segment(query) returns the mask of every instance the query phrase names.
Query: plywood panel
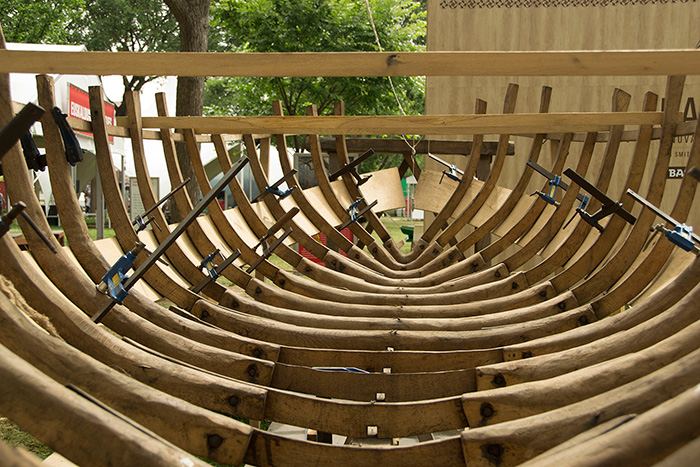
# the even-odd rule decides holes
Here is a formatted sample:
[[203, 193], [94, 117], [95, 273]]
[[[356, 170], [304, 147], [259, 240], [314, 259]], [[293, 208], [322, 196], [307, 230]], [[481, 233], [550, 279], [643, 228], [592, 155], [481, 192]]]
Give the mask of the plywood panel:
[[378, 204], [372, 209], [376, 212], [383, 212], [388, 210], [405, 208], [405, 199], [397, 167], [371, 172], [372, 177], [359, 188], [368, 204], [378, 199]]
[[323, 217], [332, 225], [336, 226], [342, 223], [342, 222], [335, 214], [326, 201], [320, 188], [317, 186], [304, 190], [305, 195], [311, 204], [319, 213]]
[[[294, 222], [305, 232], [310, 236], [313, 236], [319, 233], [319, 230], [306, 216], [301, 209], [294, 218]], [[293, 207], [299, 207], [293, 197], [294, 196], [289, 196], [280, 201], [280, 203], [286, 212], [290, 211]]]
[[443, 175], [442, 172], [433, 170], [423, 170], [418, 181], [414, 197], [415, 208], [435, 213], [439, 212], [457, 187], [459, 183]]
[[224, 210], [224, 213], [236, 232], [248, 246], [252, 247], [257, 243], [259, 239], [253, 232], [243, 217], [238, 208]]

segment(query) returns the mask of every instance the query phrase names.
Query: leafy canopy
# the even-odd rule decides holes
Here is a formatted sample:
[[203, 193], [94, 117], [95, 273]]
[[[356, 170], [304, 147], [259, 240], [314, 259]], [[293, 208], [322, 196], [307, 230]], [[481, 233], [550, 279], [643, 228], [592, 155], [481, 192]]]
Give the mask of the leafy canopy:
[[[218, 0], [212, 4], [212, 26], [218, 29], [221, 49], [239, 52], [377, 51], [378, 49], [364, 1], [338, 0]], [[221, 78], [208, 80], [205, 93], [205, 111], [210, 114], [243, 115], [270, 115], [272, 100], [281, 99], [286, 115], [302, 115], [307, 105], [316, 103], [320, 114], [332, 112], [334, 101], [345, 100], [346, 114], [396, 114], [400, 112], [389, 79], [381, 77], [326, 78], [322, 77], [291, 78]], [[370, 0], [373, 17], [383, 50], [411, 51], [424, 49], [425, 9], [421, 3], [410, 0]], [[420, 77], [393, 78], [395, 90], [407, 113], [422, 113], [424, 106], [424, 81]]]
[[0, 0], [0, 11], [3, 15], [0, 19], [5, 37], [8, 42], [40, 43], [53, 44], [78, 43], [71, 40], [69, 27], [72, 21], [79, 18], [85, 4], [85, 0]]

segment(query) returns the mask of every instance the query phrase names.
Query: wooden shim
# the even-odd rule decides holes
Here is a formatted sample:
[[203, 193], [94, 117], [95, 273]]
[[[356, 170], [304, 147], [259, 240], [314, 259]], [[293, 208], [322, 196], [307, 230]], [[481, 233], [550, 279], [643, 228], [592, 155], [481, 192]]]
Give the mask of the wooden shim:
[[625, 76], [685, 74], [700, 75], [700, 51], [689, 49], [672, 50], [606, 51], [468, 52], [334, 52], [298, 53], [189, 53], [95, 52], [49, 52], [6, 50], [0, 51], [0, 73], [40, 73], [65, 74], [163, 76], [257, 76], [280, 77], [311, 76], [581, 76], [611, 75]]

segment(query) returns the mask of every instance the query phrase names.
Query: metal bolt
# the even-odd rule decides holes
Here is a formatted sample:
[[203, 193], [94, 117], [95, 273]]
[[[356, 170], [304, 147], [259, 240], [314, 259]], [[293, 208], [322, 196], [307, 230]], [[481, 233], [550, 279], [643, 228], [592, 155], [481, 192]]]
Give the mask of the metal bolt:
[[487, 455], [496, 459], [500, 459], [502, 457], [503, 453], [503, 447], [499, 444], [490, 444], [486, 446], [486, 449]]
[[232, 407], [236, 407], [240, 402], [240, 398], [239, 397], [234, 395], [234, 396], [229, 397], [228, 402]]
[[511, 286], [513, 290], [517, 289], [518, 288], [518, 284], [516, 282], [512, 282], [512, 285]]
[[250, 365], [247, 370], [248, 375], [254, 378], [258, 376], [258, 372], [256, 366], [254, 365]]
[[378, 427], [376, 426], [367, 426], [367, 437], [377, 437], [378, 435]]
[[564, 309], [565, 311], [567, 307], [566, 302], [563, 302], [559, 303], [558, 307], [563, 311]]
[[223, 442], [223, 438], [220, 436], [216, 434], [211, 434], [213, 435], [208, 435], [207, 439], [207, 443], [210, 448], [215, 449], [219, 447], [220, 447]]
[[482, 417], [487, 418], [493, 416], [494, 412], [495, 412], [491, 404], [487, 403], [483, 403], [480, 409], [480, 413]]
[[547, 296], [547, 292], [543, 290], [544, 291], [541, 291], [539, 295], [543, 298], [545, 298]]
[[238, 308], [240, 306], [238, 301], [236, 300], [235, 300], [230, 304], [229, 308]]
[[203, 310], [200, 316], [201, 316], [201, 319], [205, 319], [209, 317], [211, 315], [205, 310]]
[[503, 387], [506, 385], [506, 381], [503, 375], [499, 373], [500, 374], [495, 375], [493, 379], [492, 380], [492, 384], [493, 384], [498, 387]]
[[284, 287], [284, 286], [286, 282], [286, 280], [284, 279], [280, 279], [279, 282], [280, 286]]
[[588, 317], [584, 315], [582, 316], [580, 316], [578, 320], [579, 324], [584, 325], [588, 324], [589, 322]]
[[255, 348], [252, 353], [254, 357], [259, 358], [261, 358], [263, 354], [262, 350], [259, 348]]
[[501, 277], [501, 275], [499, 271], [496, 271], [494, 275], [497, 279]]
[[471, 264], [472, 267], [475, 268], [479, 266], [479, 263], [477, 261], [473, 261]]
[[260, 294], [262, 291], [260, 287], [257, 287], [255, 291], [256, 294]]

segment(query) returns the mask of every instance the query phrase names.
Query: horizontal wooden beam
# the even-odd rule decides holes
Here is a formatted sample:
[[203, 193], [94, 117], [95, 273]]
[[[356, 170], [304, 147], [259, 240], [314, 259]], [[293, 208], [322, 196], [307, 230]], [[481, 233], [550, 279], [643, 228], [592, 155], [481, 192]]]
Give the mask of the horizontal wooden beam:
[[298, 53], [205, 53], [183, 52], [159, 53], [127, 52], [63, 52], [0, 50], [0, 73], [45, 73], [97, 75], [226, 76], [252, 77], [351, 76], [630, 76], [653, 75], [700, 75], [700, 50], [690, 49], [668, 50], [596, 51], [528, 51], [512, 52], [492, 51], [470, 52], [332, 52]]
[[[107, 134], [111, 136], [130, 138], [131, 131], [125, 124], [116, 126], [111, 125], [107, 125]], [[66, 117], [72, 128], [77, 131], [92, 132], [92, 126], [91, 122], [78, 119], [74, 117]], [[149, 140], [160, 140], [160, 130], [142, 130], [142, 138]], [[213, 141], [210, 134], [196, 134], [195, 137], [197, 143], [208, 143]], [[226, 134], [223, 141], [242, 141], [244, 134]], [[172, 136], [173, 141], [185, 141], [184, 134], [175, 132]], [[255, 134], [252, 136], [256, 139], [268, 138], [273, 135], [269, 134]]]
[[245, 134], [260, 133], [351, 135], [457, 135], [480, 134], [518, 134], [605, 131], [613, 125], [646, 125], [661, 124], [663, 114], [659, 112], [592, 113], [517, 114], [397, 116], [283, 116], [227, 117], [146, 117], [142, 118], [143, 128], [155, 128], [194, 129], [197, 133], [218, 134], [241, 133]]
[[[436, 154], [454, 154], [471, 155], [472, 141], [421, 140], [408, 142], [402, 139], [374, 138], [346, 138], [346, 144], [347, 150], [352, 153], [361, 153], [371, 148], [377, 153], [384, 154], [394, 154], [411, 153], [411, 146], [413, 146], [417, 154], [424, 154], [430, 152]], [[325, 152], [336, 152], [336, 139], [332, 137], [320, 137], [321, 149]], [[483, 141], [481, 155], [495, 155], [498, 145], [498, 141]], [[510, 141], [507, 151], [508, 155], [515, 155], [514, 143]], [[308, 150], [308, 142], [304, 144]]]

